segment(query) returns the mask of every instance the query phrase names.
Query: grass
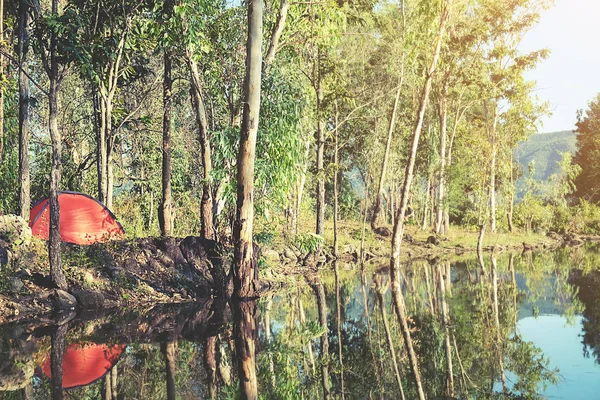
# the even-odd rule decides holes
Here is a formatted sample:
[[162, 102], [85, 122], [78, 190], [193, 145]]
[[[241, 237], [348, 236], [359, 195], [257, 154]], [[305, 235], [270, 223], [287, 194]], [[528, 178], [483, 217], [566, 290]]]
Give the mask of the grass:
[[[505, 247], [519, 246], [524, 243], [531, 244], [537, 244], [550, 241], [545, 235], [533, 233], [529, 234], [519, 230], [511, 233], [500, 230], [496, 233], [485, 232], [483, 246], [488, 247], [498, 245]], [[476, 249], [480, 229], [476, 227], [470, 228], [458, 226], [451, 226], [450, 231], [447, 235], [443, 236], [441, 246], [446, 247], [455, 247], [460, 245], [469, 249]], [[362, 221], [352, 220], [340, 220], [338, 224], [338, 237], [339, 247], [342, 251], [346, 245], [356, 249], [360, 248], [362, 228]], [[379, 253], [389, 253], [391, 246], [391, 237], [385, 237], [374, 234], [367, 223], [365, 230], [365, 248], [374, 250]], [[270, 225], [270, 229], [275, 230], [270, 247], [277, 250], [283, 248], [296, 235], [284, 234], [285, 223], [276, 226]], [[405, 234], [409, 234], [419, 242], [425, 242], [429, 236], [434, 234], [430, 231], [421, 229], [415, 225], [405, 225]], [[315, 228], [314, 216], [306, 215], [298, 221], [298, 234], [314, 232]], [[324, 238], [326, 246], [333, 246], [334, 238], [333, 220], [328, 218], [325, 222], [325, 229]], [[257, 232], [267, 227], [259, 224], [257, 226]], [[391, 231], [394, 227], [388, 226]]]

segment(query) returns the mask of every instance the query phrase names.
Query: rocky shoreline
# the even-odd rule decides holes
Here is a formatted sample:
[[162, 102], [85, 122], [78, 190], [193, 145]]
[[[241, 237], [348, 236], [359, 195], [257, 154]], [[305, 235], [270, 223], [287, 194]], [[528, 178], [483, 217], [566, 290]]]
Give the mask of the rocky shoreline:
[[[230, 270], [233, 249], [214, 241], [192, 236], [184, 238], [147, 238], [99, 243], [89, 246], [82, 246], [63, 244], [63, 268], [69, 284], [68, 292], [55, 288], [48, 276], [46, 243], [32, 237], [26, 222], [18, 217], [2, 216], [0, 220], [0, 323], [31, 317], [83, 310], [147, 307], [159, 304], [194, 302], [209, 298], [227, 298], [232, 294]], [[261, 273], [261, 283], [263, 291], [281, 285], [286, 275], [308, 275], [317, 273], [321, 266], [336, 259], [345, 263], [357, 263], [361, 258], [360, 249], [352, 245], [342, 246], [336, 258], [328, 248], [317, 255], [289, 245], [280, 249], [267, 248], [261, 249], [255, 244], [256, 263], [260, 257], [270, 266], [268, 274]], [[466, 254], [476, 252], [476, 248], [448, 245], [443, 238], [432, 236], [420, 241], [406, 235], [403, 256], [406, 260]], [[563, 246], [579, 246], [591, 241], [600, 241], [598, 236], [549, 233], [545, 242], [508, 246], [487, 246], [481, 250], [488, 252], [550, 250]], [[389, 253], [372, 247], [363, 249], [363, 260], [386, 263]]]

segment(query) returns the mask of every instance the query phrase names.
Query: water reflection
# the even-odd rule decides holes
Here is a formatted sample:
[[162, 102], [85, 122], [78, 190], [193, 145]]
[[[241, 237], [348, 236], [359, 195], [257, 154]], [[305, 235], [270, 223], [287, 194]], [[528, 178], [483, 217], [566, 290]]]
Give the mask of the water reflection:
[[[418, 394], [405, 337], [392, 303], [391, 280], [384, 262], [362, 266], [339, 264], [322, 267], [323, 273], [298, 278], [298, 283], [257, 300], [237, 303], [211, 298], [202, 303], [123, 312], [119, 314], [64, 316], [58, 321], [34, 320], [0, 327], [0, 399], [85, 398], [119, 399], [268, 398], [416, 398]], [[596, 247], [539, 254], [510, 254], [447, 260], [419, 260], [405, 265], [399, 278], [408, 328], [419, 367], [421, 383], [427, 398], [568, 398], [568, 392], [583, 396], [596, 395], [600, 374], [600, 273], [592, 271], [599, 259]]]

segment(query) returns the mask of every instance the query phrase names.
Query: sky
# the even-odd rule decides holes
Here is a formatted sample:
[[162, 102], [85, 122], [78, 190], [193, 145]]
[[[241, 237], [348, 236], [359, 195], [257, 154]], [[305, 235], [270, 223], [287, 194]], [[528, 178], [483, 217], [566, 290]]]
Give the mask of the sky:
[[527, 79], [537, 81], [537, 94], [541, 101], [549, 101], [552, 116], [542, 118], [541, 132], [551, 132], [575, 129], [577, 109], [586, 109], [588, 104], [600, 91], [600, 0], [556, 0], [551, 9], [542, 12], [539, 24], [526, 34], [519, 49], [524, 52], [546, 48], [550, 50], [551, 55], [534, 70], [527, 73]]

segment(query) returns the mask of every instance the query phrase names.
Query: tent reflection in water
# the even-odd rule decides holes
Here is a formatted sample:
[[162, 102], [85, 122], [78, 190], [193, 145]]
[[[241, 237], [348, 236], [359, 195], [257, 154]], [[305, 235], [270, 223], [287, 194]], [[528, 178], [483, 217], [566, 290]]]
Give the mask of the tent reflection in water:
[[[125, 231], [112, 212], [96, 199], [81, 193], [64, 191], [59, 193], [60, 217], [60, 233], [62, 241], [69, 243], [81, 245], [90, 245], [94, 243], [122, 237]], [[49, 226], [50, 214], [49, 199], [47, 198], [35, 204], [31, 210], [29, 225], [34, 236], [47, 240], [49, 235]]]
[[[64, 389], [74, 388], [88, 385], [104, 377], [115, 366], [126, 346], [121, 344], [111, 346], [103, 344], [72, 344], [67, 347], [63, 357], [63, 376], [62, 385]], [[41, 369], [46, 376], [51, 379], [51, 362], [50, 353], [42, 365]]]

